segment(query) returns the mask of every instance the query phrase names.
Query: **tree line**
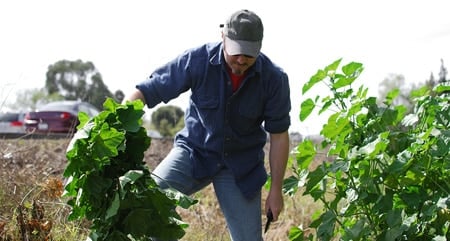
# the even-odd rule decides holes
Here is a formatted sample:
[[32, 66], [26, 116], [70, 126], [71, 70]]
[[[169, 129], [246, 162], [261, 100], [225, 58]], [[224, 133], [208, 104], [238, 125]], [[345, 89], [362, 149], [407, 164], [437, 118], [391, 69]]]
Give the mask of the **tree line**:
[[11, 105], [16, 109], [35, 110], [40, 105], [50, 102], [60, 100], [76, 100], [90, 103], [101, 110], [103, 103], [108, 97], [120, 102], [124, 99], [124, 93], [120, 90], [116, 90], [113, 94], [104, 82], [101, 74], [92, 62], [79, 60], [72, 61], [68, 60], [61, 60], [49, 65], [46, 74], [44, 87], [33, 89], [24, 89], [18, 92], [15, 103]]
[[[40, 105], [59, 100], [75, 100], [87, 102], [102, 110], [103, 104], [107, 98], [111, 98], [118, 102], [122, 102], [125, 96], [122, 90], [111, 91], [105, 83], [100, 72], [91, 61], [83, 61], [79, 59], [74, 61], [68, 60], [60, 60], [48, 66], [45, 78], [45, 84], [43, 88], [29, 89], [22, 89], [17, 94], [15, 102], [9, 105], [12, 109], [25, 110], [36, 110]], [[184, 127], [184, 120], [183, 122], [184, 112], [179, 107], [170, 105], [158, 108], [152, 115], [151, 120], [152, 122], [150, 128], [155, 129], [164, 137], [174, 136], [177, 131]]]
[[[100, 72], [91, 61], [83, 61], [78, 59], [74, 61], [68, 60], [60, 60], [49, 66], [46, 73], [45, 84], [44, 88], [32, 89], [23, 89], [17, 94], [15, 103], [10, 105], [15, 109], [35, 110], [39, 105], [58, 100], [76, 100], [88, 102], [95, 106], [99, 109], [103, 109], [103, 103], [108, 98], [112, 98], [118, 102], [122, 102], [125, 96], [122, 90], [117, 90], [113, 93], [104, 82]], [[441, 64], [437, 79], [432, 72], [430, 76], [424, 83], [412, 84], [408, 84], [403, 75], [399, 74], [389, 74], [380, 84], [378, 90], [379, 99], [383, 100], [391, 90], [397, 89], [399, 93], [394, 102], [396, 104], [401, 104], [411, 109], [414, 104], [410, 94], [416, 89], [426, 86], [431, 88], [437, 84], [442, 83], [449, 83], [447, 76], [448, 71], [444, 65], [444, 61], [441, 58]], [[150, 128], [158, 131], [164, 137], [173, 137], [177, 131], [184, 127], [184, 111], [176, 106], [168, 105], [159, 108], [152, 113]]]

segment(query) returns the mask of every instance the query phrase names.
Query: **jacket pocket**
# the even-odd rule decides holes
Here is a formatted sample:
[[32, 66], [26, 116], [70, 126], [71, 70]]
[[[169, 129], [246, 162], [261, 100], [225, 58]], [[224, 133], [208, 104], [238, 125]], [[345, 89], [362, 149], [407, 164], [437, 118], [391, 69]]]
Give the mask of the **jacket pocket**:
[[237, 106], [237, 111], [235, 111], [235, 116], [230, 117], [232, 127], [237, 133], [241, 135], [245, 135], [250, 134], [261, 129], [261, 125], [263, 120], [263, 102], [261, 98], [256, 98], [255, 97], [248, 99], [244, 100], [244, 99], [240, 100]]

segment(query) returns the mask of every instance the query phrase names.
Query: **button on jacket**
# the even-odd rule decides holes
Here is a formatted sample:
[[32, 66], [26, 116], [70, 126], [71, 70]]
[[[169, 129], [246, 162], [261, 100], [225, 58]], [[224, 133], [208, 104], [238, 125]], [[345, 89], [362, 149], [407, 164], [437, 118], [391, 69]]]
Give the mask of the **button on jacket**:
[[136, 86], [143, 94], [149, 109], [162, 102], [166, 103], [177, 97], [182, 93], [190, 90], [191, 94], [188, 107], [185, 114], [185, 126], [175, 137], [174, 144], [189, 149], [194, 166], [194, 176], [199, 179], [211, 177], [222, 168], [228, 168], [233, 172], [237, 184], [244, 195], [250, 198], [260, 191], [261, 186], [266, 182], [267, 175], [264, 165], [264, 153], [263, 149], [267, 138], [266, 131], [270, 133], [280, 133], [288, 130], [290, 123], [290, 92], [288, 80], [288, 76], [266, 56], [260, 53], [254, 65], [248, 69], [246, 76], [238, 90], [233, 93], [230, 78], [227, 72], [226, 65], [223, 54], [223, 46], [221, 42], [206, 44], [196, 48], [188, 50], [169, 63], [157, 69], [144, 81]]

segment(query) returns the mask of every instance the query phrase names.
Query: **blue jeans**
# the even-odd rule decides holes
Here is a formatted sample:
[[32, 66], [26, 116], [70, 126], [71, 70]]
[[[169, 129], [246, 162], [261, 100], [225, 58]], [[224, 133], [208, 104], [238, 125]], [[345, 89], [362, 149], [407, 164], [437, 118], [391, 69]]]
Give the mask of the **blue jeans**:
[[245, 198], [235, 183], [234, 178], [230, 170], [225, 168], [210, 179], [206, 180], [198, 180], [193, 177], [193, 165], [190, 158], [190, 153], [186, 149], [175, 146], [166, 157], [156, 168], [153, 172], [154, 178], [162, 188], [171, 187], [187, 195], [190, 195], [213, 183], [214, 190], [229, 230], [232, 241], [262, 241], [261, 198], [261, 193], [251, 200]]

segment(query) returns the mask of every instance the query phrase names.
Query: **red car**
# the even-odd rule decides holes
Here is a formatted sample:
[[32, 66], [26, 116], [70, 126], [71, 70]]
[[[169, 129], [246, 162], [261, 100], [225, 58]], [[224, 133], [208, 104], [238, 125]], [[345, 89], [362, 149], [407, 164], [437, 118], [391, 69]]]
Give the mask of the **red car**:
[[99, 110], [95, 107], [87, 102], [73, 101], [57, 101], [46, 104], [36, 111], [26, 113], [24, 121], [25, 123], [25, 128], [28, 133], [67, 133], [72, 134], [76, 132], [76, 128], [79, 123], [78, 116], [78, 112], [83, 112], [92, 117], [98, 114]]

